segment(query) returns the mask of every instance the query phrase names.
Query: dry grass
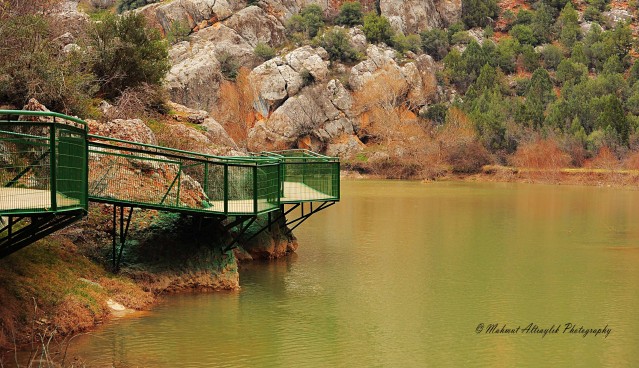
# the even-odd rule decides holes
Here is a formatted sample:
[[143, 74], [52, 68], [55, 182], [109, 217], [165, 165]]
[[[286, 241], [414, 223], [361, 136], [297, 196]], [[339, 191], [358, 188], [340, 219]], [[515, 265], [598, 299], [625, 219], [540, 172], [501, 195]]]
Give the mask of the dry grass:
[[[141, 308], [148, 306], [150, 302], [148, 295], [129, 281], [112, 277], [101, 267], [85, 258], [69, 240], [62, 236], [57, 235], [49, 237], [5, 258], [0, 261], [0, 322], [0, 347], [12, 349], [15, 344], [36, 343], [39, 336], [50, 336], [53, 341], [58, 341], [65, 336], [86, 330], [109, 318], [110, 313], [105, 300], [112, 298], [128, 307]], [[127, 290], [127, 298], [111, 290]], [[93, 281], [103, 282], [110, 280], [107, 288]]]

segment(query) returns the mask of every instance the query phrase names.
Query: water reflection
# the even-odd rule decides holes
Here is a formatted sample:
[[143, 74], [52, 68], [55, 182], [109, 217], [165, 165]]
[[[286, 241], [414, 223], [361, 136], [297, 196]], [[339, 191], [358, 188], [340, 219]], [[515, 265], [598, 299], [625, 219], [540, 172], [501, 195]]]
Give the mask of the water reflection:
[[[316, 367], [331, 366], [485, 366], [508, 367], [569, 366], [639, 366], [639, 320], [631, 316], [639, 307], [639, 247], [639, 191], [596, 188], [507, 184], [381, 182], [344, 182], [342, 203], [310, 219], [296, 232], [301, 245], [298, 256], [272, 263], [246, 266], [241, 270], [241, 292], [173, 296], [144, 318], [124, 319], [106, 326], [92, 337], [81, 339], [73, 352], [90, 358], [98, 366], [116, 365], [169, 367], [236, 366]], [[533, 322], [544, 328], [569, 322], [593, 328], [609, 325], [614, 330], [608, 338], [559, 334], [545, 336], [521, 334], [511, 336], [475, 334], [476, 325], [495, 323], [524, 327]]]

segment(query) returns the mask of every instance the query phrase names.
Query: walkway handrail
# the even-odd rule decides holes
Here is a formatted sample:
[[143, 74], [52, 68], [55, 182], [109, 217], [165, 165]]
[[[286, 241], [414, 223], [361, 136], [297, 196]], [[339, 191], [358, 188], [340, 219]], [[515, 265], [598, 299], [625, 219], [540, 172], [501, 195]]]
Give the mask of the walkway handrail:
[[[49, 111], [40, 111], [18, 110], [8, 110], [0, 109], [0, 116], [27, 116], [46, 117], [59, 118], [64, 120], [62, 121], [72, 122], [78, 125], [84, 129], [88, 132], [88, 126], [86, 122], [78, 118], [55, 112]], [[76, 125], [70, 124], [64, 124], [67, 125], [74, 126]]]
[[[0, 110], [0, 144], [2, 160], [0, 160], [0, 215], [21, 214], [52, 213], [81, 210], [85, 212], [88, 210], [87, 124], [80, 119], [55, 112], [41, 111]], [[46, 118], [38, 121], [19, 120], [26, 116]]]
[[189, 151], [143, 143], [130, 141], [114, 138], [89, 134], [88, 137], [91, 142], [101, 141], [112, 142], [126, 145], [132, 148], [144, 151], [145, 152], [152, 150], [158, 153], [162, 153], [176, 155], [183, 157], [199, 158], [204, 161], [239, 162], [237, 163], [256, 164], [270, 164], [279, 162], [276, 158], [272, 157], [237, 156], [221, 156], [213, 155], [197, 152]]

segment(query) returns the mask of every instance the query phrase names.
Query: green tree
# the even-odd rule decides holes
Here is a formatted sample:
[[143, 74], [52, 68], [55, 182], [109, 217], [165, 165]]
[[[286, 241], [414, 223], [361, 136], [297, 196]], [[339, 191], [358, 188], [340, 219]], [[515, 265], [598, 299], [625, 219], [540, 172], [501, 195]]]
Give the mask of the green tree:
[[522, 24], [518, 24], [511, 28], [509, 32], [510, 35], [517, 40], [520, 44], [524, 44], [533, 45], [537, 44], [537, 40], [535, 36], [531, 27]]
[[524, 68], [528, 71], [533, 71], [539, 67], [539, 54], [536, 53], [532, 45], [527, 44], [521, 46], [521, 53], [520, 53]]
[[586, 66], [580, 63], [576, 63], [569, 59], [563, 59], [559, 64], [557, 68], [556, 74], [556, 78], [562, 85], [568, 83], [574, 84], [579, 83], [582, 79], [587, 77], [588, 73]]
[[341, 5], [339, 14], [336, 19], [336, 23], [345, 26], [352, 27], [363, 23], [363, 16], [361, 4], [357, 1], [347, 1]]
[[606, 75], [617, 74], [622, 73], [624, 70], [622, 65], [619, 59], [616, 55], [611, 55], [608, 59], [604, 64], [602, 72], [602, 74]]
[[363, 27], [363, 31], [367, 39], [371, 43], [376, 43], [383, 42], [387, 44], [391, 44], [391, 40], [393, 33], [390, 23], [386, 17], [378, 15], [370, 11], [364, 18]]
[[324, 48], [328, 53], [331, 60], [350, 61], [358, 60], [359, 56], [357, 52], [350, 42], [350, 38], [346, 30], [338, 27], [334, 27], [318, 35], [315, 40], [316, 44]]
[[107, 98], [115, 98], [128, 88], [136, 87], [142, 84], [146, 84], [159, 86], [170, 66], [168, 58], [168, 47], [166, 42], [155, 29], [147, 26], [146, 21], [142, 14], [130, 13], [122, 16], [108, 15], [100, 22], [94, 24], [90, 32], [91, 42], [94, 58], [93, 72], [101, 81], [100, 92]]
[[605, 128], [609, 126], [613, 128], [619, 136], [620, 140], [623, 144], [628, 144], [630, 130], [630, 126], [625, 116], [621, 102], [616, 96], [611, 94], [604, 97], [603, 100], [603, 109], [597, 120], [597, 125], [602, 128]]
[[324, 26], [323, 13], [322, 8], [316, 4], [312, 4], [303, 8], [300, 13], [293, 16], [287, 21], [287, 28], [291, 31], [304, 33], [309, 38], [315, 37], [319, 31]]
[[581, 36], [581, 32], [578, 21], [578, 14], [571, 2], [568, 2], [563, 9], [557, 21], [557, 28], [560, 29], [560, 40], [563, 45], [568, 48], [572, 48], [575, 43], [579, 38]]
[[543, 58], [544, 64], [548, 69], [555, 70], [563, 59], [563, 54], [560, 48], [551, 44], [549, 44], [544, 46], [541, 53]]
[[576, 42], [573, 47], [571, 55], [571, 61], [585, 65], [589, 65], [589, 61], [588, 58], [585, 53], [585, 47], [583, 43], [581, 42]]
[[515, 70], [517, 56], [520, 46], [519, 42], [515, 39], [511, 38], [505, 38], [501, 39], [497, 45], [495, 54], [494, 59], [497, 66], [507, 73], [513, 73]]
[[468, 28], [479, 27], [485, 27], [490, 21], [490, 19], [496, 19], [499, 13], [499, 8], [496, 0], [462, 0], [462, 20]]
[[635, 61], [630, 69], [629, 73], [628, 82], [629, 85], [634, 85], [638, 80], [639, 82], [639, 61]]
[[423, 32], [420, 35], [422, 43], [422, 48], [424, 52], [431, 56], [436, 60], [441, 60], [447, 55], [449, 47], [449, 41], [447, 33], [443, 30], [438, 28], [434, 28]]
[[538, 5], [537, 9], [534, 14], [532, 24], [531, 22], [531, 27], [534, 37], [537, 42], [541, 44], [546, 43], [550, 41], [552, 37], [553, 23], [554, 21], [551, 8], [543, 2]]
[[519, 119], [533, 127], [538, 128], [542, 126], [545, 119], [545, 112], [548, 104], [553, 101], [555, 97], [552, 90], [553, 86], [548, 72], [545, 69], [539, 68], [534, 71], [525, 96], [525, 100], [519, 112]]

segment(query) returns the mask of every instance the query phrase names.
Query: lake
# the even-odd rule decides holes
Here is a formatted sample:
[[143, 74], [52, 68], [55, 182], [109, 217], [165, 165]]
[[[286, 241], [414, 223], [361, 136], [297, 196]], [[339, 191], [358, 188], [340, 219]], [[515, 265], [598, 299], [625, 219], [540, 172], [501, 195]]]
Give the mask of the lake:
[[91, 334], [74, 339], [71, 354], [82, 356], [89, 366], [146, 367], [534, 367], [639, 367], [639, 190], [628, 189], [500, 183], [365, 181], [342, 182], [342, 202], [311, 218], [295, 231], [301, 245], [296, 255], [280, 261], [246, 265], [240, 270], [241, 290], [233, 292], [169, 295], [151, 312], [112, 321]]

